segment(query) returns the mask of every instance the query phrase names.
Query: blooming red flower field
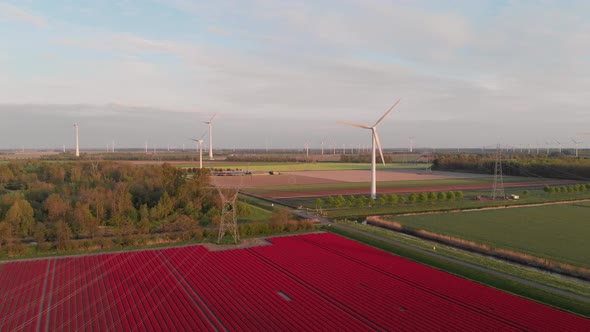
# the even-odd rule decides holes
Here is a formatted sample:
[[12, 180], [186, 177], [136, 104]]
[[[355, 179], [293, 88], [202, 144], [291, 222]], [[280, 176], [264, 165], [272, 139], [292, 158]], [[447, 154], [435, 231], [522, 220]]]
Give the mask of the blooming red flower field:
[[100, 331], [189, 330], [452, 330], [590, 330], [590, 320], [561, 311], [445, 273], [329, 233], [271, 238], [273, 245], [244, 249], [211, 252], [200, 245], [168, 249], [14, 262], [0, 264], [0, 331], [49, 331], [72, 330]]

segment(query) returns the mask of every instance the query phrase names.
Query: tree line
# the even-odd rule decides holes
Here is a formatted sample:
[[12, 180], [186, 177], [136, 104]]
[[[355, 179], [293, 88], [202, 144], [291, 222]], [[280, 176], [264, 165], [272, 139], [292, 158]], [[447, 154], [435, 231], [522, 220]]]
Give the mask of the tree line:
[[[160, 235], [159, 239], [165, 238], [173, 240], [206, 236], [213, 231], [207, 228], [216, 223], [220, 215], [221, 203], [217, 192], [211, 189], [208, 169], [188, 173], [166, 164], [156, 166], [150, 165], [140, 166], [114, 162], [82, 161], [74, 163], [30, 161], [22, 162], [15, 161], [0, 165], [0, 249], [6, 253], [17, 254], [26, 251], [26, 244], [33, 243], [41, 250], [54, 250], [67, 251], [78, 245], [89, 247], [139, 245], [154, 238], [154, 234]], [[237, 216], [244, 217], [250, 213], [249, 204], [237, 203]]]
[[[530, 177], [550, 178], [554, 178], [578, 180], [585, 180], [590, 179], [590, 160], [567, 157], [551, 158], [540, 158], [536, 156], [524, 156], [512, 156], [508, 158], [504, 157], [502, 161], [502, 173], [506, 175]], [[494, 155], [485, 155], [487, 156], [465, 154], [457, 155], [451, 155], [443, 154], [437, 156], [433, 162], [432, 169], [450, 171], [460, 171], [490, 174], [494, 174], [496, 159]]]
[[586, 192], [589, 188], [590, 190], [590, 183], [586, 184], [578, 184], [566, 186], [547, 186], [549, 185], [544, 186], [544, 192], [553, 194], [556, 193], [563, 193], [582, 192]]
[[407, 195], [387, 194], [379, 195], [376, 199], [365, 195], [358, 196], [350, 195], [346, 197], [342, 195], [335, 196], [329, 196], [324, 199], [320, 198], [316, 198], [315, 205], [316, 209], [326, 208], [324, 207], [332, 208], [355, 207], [362, 208], [367, 207], [390, 206], [394, 206], [400, 204], [411, 204], [419, 202], [449, 201], [462, 200], [464, 196], [463, 191], [442, 191], [438, 192], [429, 192], [411, 193]]

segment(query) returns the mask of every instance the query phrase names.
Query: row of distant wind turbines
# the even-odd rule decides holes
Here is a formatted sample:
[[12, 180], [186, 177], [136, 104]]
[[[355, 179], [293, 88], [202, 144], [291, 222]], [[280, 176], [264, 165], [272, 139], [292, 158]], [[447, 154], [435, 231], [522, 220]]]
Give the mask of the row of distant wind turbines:
[[[212, 126], [213, 120], [216, 116], [216, 114], [214, 114], [210, 120], [204, 123], [208, 125], [209, 139], [209, 160], [214, 160], [213, 154], [212, 131]], [[203, 137], [207, 134], [205, 133], [198, 139], [191, 139], [199, 144], [199, 168], [202, 169], [202, 149]]]
[[[382, 162], [385, 164], [381, 144], [377, 130], [377, 128], [400, 101], [399, 99], [398, 101], [394, 103], [384, 115], [372, 126], [340, 121], [340, 123], [351, 126], [371, 130], [372, 134], [372, 140], [371, 173], [371, 197], [376, 199], [376, 148], [378, 147]], [[213, 154], [212, 129], [213, 120], [216, 117], [215, 113], [210, 120], [203, 123], [208, 124], [209, 142], [209, 160], [214, 160]], [[203, 137], [207, 134], [205, 133], [198, 139], [190, 139], [198, 143], [199, 147], [199, 168], [202, 168], [202, 151]], [[76, 157], [80, 157], [79, 146], [79, 127], [77, 123], [74, 124], [76, 135]]]
[[[214, 114], [212, 118], [208, 121], [203, 123], [208, 124], [209, 140], [209, 160], [214, 160], [213, 154], [212, 129], [212, 125], [213, 121], [217, 114]], [[75, 157], [80, 157], [79, 140], [79, 127], [77, 123], [74, 123], [76, 139]], [[199, 163], [201, 169], [202, 167], [202, 149], [203, 137], [208, 133], [206, 132], [198, 139], [191, 139], [199, 144], [199, 159], [200, 157]], [[114, 153], [114, 140], [113, 142], [112, 150]], [[146, 153], [147, 151], [147, 142], [146, 144]], [[64, 148], [65, 150], [65, 145]]]
[[[373, 126], [341, 121], [339, 123], [363, 129], [367, 129], [371, 130], [372, 137], [371, 152], [371, 184], [370, 195], [372, 198], [376, 198], [376, 150], [378, 146], [381, 161], [385, 164], [381, 142], [378, 133], [377, 128], [389, 114], [399, 103], [402, 99], [398, 99], [375, 123]], [[209, 160], [214, 160], [213, 153], [213, 140], [212, 125], [216, 115], [215, 113], [209, 121], [203, 122], [208, 125], [209, 141]], [[199, 168], [203, 168], [202, 149], [203, 139], [207, 132], [206, 132], [198, 139], [190, 139], [198, 143], [199, 147]], [[79, 157], [79, 136], [78, 125], [74, 124], [76, 131], [76, 156]], [[572, 140], [576, 146], [576, 157], [578, 154], [578, 144], [581, 143], [572, 139]], [[410, 137], [410, 153], [413, 149], [413, 137]], [[590, 135], [590, 133], [580, 133], [577, 135]]]

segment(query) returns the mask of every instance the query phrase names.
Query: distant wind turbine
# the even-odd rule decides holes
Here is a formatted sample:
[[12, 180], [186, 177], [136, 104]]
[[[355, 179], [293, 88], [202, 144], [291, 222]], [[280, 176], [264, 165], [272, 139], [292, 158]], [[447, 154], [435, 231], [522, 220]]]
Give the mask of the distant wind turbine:
[[75, 153], [76, 157], [78, 157], [80, 156], [79, 147], [79, 127], [77, 123], [74, 123], [75, 130], [76, 136], [76, 148]]
[[204, 142], [202, 138], [204, 137], [206, 133], [205, 133], [198, 139], [191, 139], [194, 141], [198, 143], [199, 149], [199, 168], [201, 169], [203, 168], [202, 159], [202, 143]]
[[578, 146], [580, 143], [584, 143], [581, 141], [577, 141], [572, 138], [571, 139], [575, 145], [575, 155], [577, 159], [578, 155]]
[[213, 120], [216, 116], [216, 114], [214, 114], [210, 120], [207, 122], [203, 122], [208, 125], [209, 135], [209, 160], [214, 160], [213, 153], [212, 133], [212, 124]]
[[377, 128], [383, 121], [385, 118], [393, 109], [400, 101], [399, 99], [373, 126], [369, 126], [365, 125], [347, 122], [339, 121], [340, 123], [351, 126], [371, 130], [372, 134], [372, 147], [371, 170], [371, 197], [376, 199], [376, 148], [378, 145], [380, 155], [382, 160], [383, 164], [385, 164], [382, 149], [381, 143], [378, 135]]
[[556, 140], [553, 140], [558, 144], [559, 148], [559, 153], [561, 156], [562, 150], [562, 143]]

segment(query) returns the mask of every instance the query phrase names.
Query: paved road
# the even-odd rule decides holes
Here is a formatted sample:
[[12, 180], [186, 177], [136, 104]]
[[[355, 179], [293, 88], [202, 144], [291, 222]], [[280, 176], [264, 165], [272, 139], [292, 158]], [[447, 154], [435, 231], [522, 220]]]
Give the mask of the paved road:
[[330, 219], [309, 214], [302, 210], [293, 210], [292, 212], [297, 215], [304, 218], [318, 220], [322, 223], [332, 227], [344, 229], [348, 231], [356, 232], [369, 237], [424, 254], [439, 259], [444, 260], [467, 267], [483, 272], [527, 285], [556, 294], [584, 302], [590, 303], [590, 297], [585, 296], [532, 281], [501, 272], [446, 256], [431, 251], [416, 247], [388, 238], [384, 237], [341, 224], [333, 223]]

